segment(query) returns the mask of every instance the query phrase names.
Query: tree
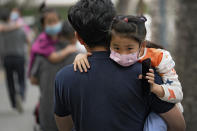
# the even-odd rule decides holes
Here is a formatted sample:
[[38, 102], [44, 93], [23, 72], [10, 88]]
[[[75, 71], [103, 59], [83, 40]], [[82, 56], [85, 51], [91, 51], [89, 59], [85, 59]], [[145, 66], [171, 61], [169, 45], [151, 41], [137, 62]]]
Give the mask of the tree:
[[176, 63], [176, 68], [179, 73], [179, 77], [182, 83], [182, 84], [184, 95], [183, 103], [184, 107], [184, 115], [186, 120], [187, 126], [187, 131], [193, 131], [197, 129], [197, 37], [196, 33], [197, 29], [197, 19], [196, 15], [197, 9], [197, 1], [195, 0], [177, 0], [178, 5], [176, 27], [177, 32], [176, 43], [175, 53]]
[[127, 14], [128, 12], [128, 11], [130, 0], [119, 0], [117, 4], [117, 10], [119, 14]]

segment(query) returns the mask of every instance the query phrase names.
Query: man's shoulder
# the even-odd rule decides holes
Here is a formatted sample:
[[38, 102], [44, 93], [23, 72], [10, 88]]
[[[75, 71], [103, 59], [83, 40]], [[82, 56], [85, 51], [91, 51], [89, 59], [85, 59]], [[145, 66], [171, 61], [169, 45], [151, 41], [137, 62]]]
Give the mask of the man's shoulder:
[[68, 65], [59, 70], [56, 75], [56, 81], [63, 81], [61, 82], [66, 81], [68, 82], [69, 81], [75, 80], [72, 78], [75, 78], [77, 74], [78, 73], [74, 71], [74, 69], [73, 64], [69, 64], [71, 65]]

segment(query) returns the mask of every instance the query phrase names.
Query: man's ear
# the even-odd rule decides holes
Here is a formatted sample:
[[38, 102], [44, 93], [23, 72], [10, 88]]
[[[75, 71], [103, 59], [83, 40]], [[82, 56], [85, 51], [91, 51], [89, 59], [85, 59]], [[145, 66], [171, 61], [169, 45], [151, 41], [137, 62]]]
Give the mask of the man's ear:
[[82, 45], [85, 47], [88, 52], [91, 52], [91, 50], [88, 46], [79, 35], [76, 31], [75, 34], [77, 38], [81, 44]]
[[147, 41], [146, 40], [141, 43], [141, 48], [145, 48], [147, 44]]
[[144, 50], [146, 47], [147, 42], [145, 41], [143, 41], [140, 46], [140, 52], [139, 56], [141, 57], [143, 55], [144, 51]]
[[79, 41], [82, 45], [85, 45], [85, 43], [76, 31], [75, 34], [75, 35]]

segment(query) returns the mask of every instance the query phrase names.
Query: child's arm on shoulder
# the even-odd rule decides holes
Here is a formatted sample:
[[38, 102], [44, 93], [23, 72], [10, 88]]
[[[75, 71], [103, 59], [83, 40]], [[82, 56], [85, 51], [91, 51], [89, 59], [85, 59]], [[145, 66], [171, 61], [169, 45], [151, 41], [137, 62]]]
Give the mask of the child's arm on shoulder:
[[160, 64], [156, 67], [157, 71], [161, 76], [163, 80], [164, 84], [161, 85], [161, 88], [162, 86], [164, 92], [164, 96], [159, 98], [163, 99], [162, 100], [173, 103], [177, 103], [182, 101], [183, 97], [182, 87], [180, 81], [178, 79], [178, 75], [177, 75], [175, 70], [174, 69], [175, 63], [172, 58], [169, 52], [164, 50], [163, 51], [163, 57]]
[[83, 54], [85, 53], [79, 53], [75, 58], [74, 63], [73, 61], [74, 67], [74, 71], [77, 71], [78, 68], [80, 72], [84, 72], [83, 71], [87, 72], [88, 70], [89, 68], [90, 70], [90, 65], [88, 61], [88, 56], [89, 56], [93, 55], [89, 52], [87, 53]]

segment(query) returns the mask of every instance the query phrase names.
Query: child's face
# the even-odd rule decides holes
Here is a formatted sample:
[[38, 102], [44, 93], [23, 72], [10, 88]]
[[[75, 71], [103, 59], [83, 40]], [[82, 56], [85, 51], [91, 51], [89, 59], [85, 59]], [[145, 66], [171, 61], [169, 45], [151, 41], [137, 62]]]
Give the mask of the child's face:
[[134, 53], [138, 51], [139, 51], [139, 42], [138, 42], [135, 40], [131, 38], [128, 38], [117, 35], [113, 36], [112, 36], [111, 42], [110, 44], [110, 48], [114, 51], [120, 54], [126, 54], [124, 55]]
[[51, 26], [55, 25], [59, 22], [59, 18], [55, 12], [54, 13], [52, 12], [50, 13], [48, 13], [45, 17], [44, 24], [45, 28], [47, 26]]

